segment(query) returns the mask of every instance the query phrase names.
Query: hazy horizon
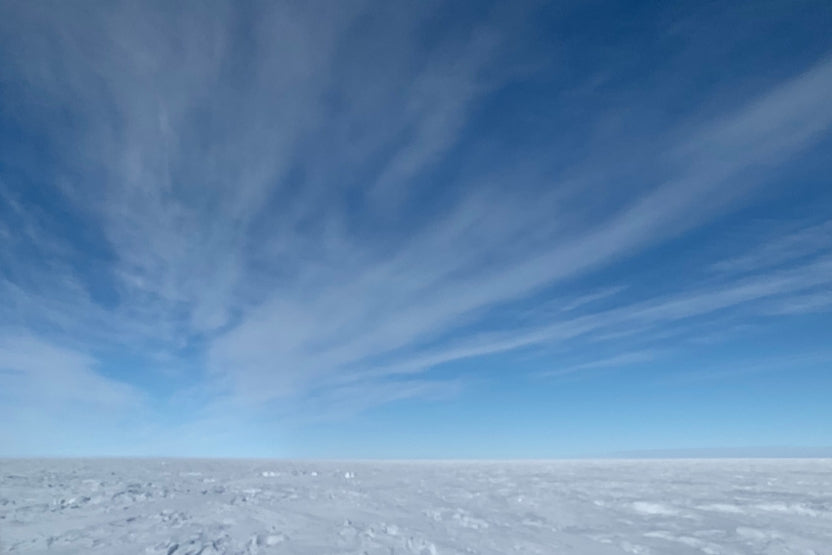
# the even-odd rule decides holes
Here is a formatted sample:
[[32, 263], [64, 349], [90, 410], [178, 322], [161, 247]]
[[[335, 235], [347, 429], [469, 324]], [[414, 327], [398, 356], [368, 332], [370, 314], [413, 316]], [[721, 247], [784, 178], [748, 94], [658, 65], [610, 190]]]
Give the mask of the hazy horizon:
[[293, 461], [370, 462], [478, 462], [541, 462], [578, 461], [678, 459], [683, 460], [707, 460], [730, 459], [740, 460], [767, 459], [832, 459], [832, 447], [766, 446], [767, 447], [723, 448], [653, 449], [629, 451], [573, 454], [547, 458], [524, 457], [484, 458], [480, 457], [464, 458], [438, 458], [340, 457], [336, 456], [320, 457], [265, 456], [261, 457], [241, 456], [209, 456], [189, 455], [181, 456], [161, 454], [125, 455], [112, 454], [84, 455], [50, 455], [46, 453], [5, 456], [0, 456], [0, 460], [51, 459], [57, 460], [160, 459], [208, 460], [213, 459], [234, 460]]

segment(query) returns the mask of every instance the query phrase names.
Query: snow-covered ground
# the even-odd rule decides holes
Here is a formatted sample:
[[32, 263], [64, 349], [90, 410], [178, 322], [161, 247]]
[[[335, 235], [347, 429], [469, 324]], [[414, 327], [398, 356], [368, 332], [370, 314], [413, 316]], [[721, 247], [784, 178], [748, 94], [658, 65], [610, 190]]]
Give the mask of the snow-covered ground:
[[147, 554], [279, 553], [292, 554], [713, 554], [832, 554], [832, 460], [584, 461], [498, 463], [321, 462], [119, 459], [111, 460], [0, 460], [0, 552]]

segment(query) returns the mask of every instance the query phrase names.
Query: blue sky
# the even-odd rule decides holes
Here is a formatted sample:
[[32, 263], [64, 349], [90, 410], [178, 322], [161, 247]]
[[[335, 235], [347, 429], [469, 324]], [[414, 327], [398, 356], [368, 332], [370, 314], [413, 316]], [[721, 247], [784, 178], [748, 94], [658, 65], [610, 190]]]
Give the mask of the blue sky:
[[121, 455], [493, 458], [583, 456], [627, 451], [832, 446], [832, 34], [829, 2], [666, 3], [662, 2], [344, 2], [119, 3], [3, 2], [0, 12], [0, 455]]

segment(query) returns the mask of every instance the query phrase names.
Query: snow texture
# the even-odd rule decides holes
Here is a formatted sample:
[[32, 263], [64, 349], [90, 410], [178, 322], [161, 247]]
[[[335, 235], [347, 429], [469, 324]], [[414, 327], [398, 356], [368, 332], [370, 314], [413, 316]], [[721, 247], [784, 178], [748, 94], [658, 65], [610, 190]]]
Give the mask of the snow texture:
[[498, 462], [326, 462], [114, 459], [106, 460], [0, 460], [0, 553], [85, 553], [171, 555], [232, 553], [249, 554], [585, 554], [708, 554], [832, 555], [832, 460], [730, 460]]

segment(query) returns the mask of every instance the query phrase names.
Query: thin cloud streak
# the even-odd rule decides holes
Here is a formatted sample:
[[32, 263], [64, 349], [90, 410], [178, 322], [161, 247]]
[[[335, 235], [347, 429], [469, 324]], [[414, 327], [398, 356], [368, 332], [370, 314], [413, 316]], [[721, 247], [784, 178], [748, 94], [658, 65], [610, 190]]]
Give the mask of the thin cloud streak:
[[[772, 116], [763, 108], [782, 109], [788, 99], [814, 101], [819, 111], [829, 112], [822, 93], [812, 88], [832, 77], [832, 63], [826, 62], [725, 118], [727, 122], [712, 125], [709, 130], [722, 149], [731, 148], [739, 153], [727, 165], [715, 152], [699, 152], [683, 176], [671, 181], [607, 220], [567, 240], [556, 241], [553, 249], [527, 253], [524, 258], [491, 270], [482, 260], [458, 260], [458, 265], [428, 267], [428, 271], [444, 270], [454, 280], [436, 280], [427, 291], [395, 290], [423, 272], [423, 250], [418, 247], [398, 253], [393, 268], [378, 273], [380, 280], [365, 277], [373, 268], [360, 274], [357, 283], [343, 278], [320, 294], [319, 301], [305, 299], [301, 307], [280, 294], [235, 330], [216, 342], [212, 357], [218, 368], [230, 371], [244, 382], [251, 379], [252, 391], [267, 392], [271, 380], [279, 396], [311, 377], [317, 380], [340, 365], [353, 364], [436, 337], [475, 312], [532, 294], [541, 288], [601, 266], [677, 234], [714, 216], [725, 205], [702, 201], [732, 178], [764, 157], [784, 156], [818, 134], [818, 118], [807, 119], [804, 107], [792, 109], [793, 119], [782, 113]], [[641, 309], [627, 319], [658, 319], [660, 311], [687, 316], [693, 311], [705, 313], [773, 294], [801, 281], [798, 275], [779, 276], [780, 281], [762, 280], [691, 298]], [[564, 325], [556, 324], [507, 339], [488, 338], [482, 346], [451, 349], [445, 357], [430, 356], [432, 360], [452, 360], [513, 349], [559, 335]], [[344, 335], [340, 326], [335, 333], [342, 345], [307, 353], [305, 347], [327, 334], [328, 319], [348, 323], [368, 322]], [[783, 151], [772, 152], [769, 143], [758, 144], [735, 130], [749, 127], [782, 136], [777, 144]], [[464, 252], [466, 229], [441, 234], [449, 252]], [[823, 282], [828, 263], [806, 268], [810, 285]], [[470, 207], [464, 203], [448, 221], [470, 222]], [[694, 143], [707, 144], [707, 134], [698, 133]], [[386, 294], [383, 311], [374, 305]], [[281, 360], [282, 371], [269, 362]], [[566, 333], [574, 336], [579, 326]], [[279, 336], [279, 343], [266, 339]], [[440, 249], [437, 259], [445, 261]], [[418, 284], [431, 281], [413, 280]]]
[[586, 370], [627, 367], [652, 362], [656, 360], [657, 356], [657, 352], [647, 350], [624, 353], [609, 357], [546, 371], [537, 373], [535, 377], [554, 377], [566, 375]]
[[418, 358], [402, 366], [410, 372], [451, 361], [509, 351], [549, 343], [567, 341], [592, 334], [604, 335], [616, 332], [618, 340], [623, 335], [636, 333], [643, 334], [653, 328], [657, 328], [688, 319], [705, 316], [721, 311], [738, 307], [751, 302], [776, 297], [783, 299], [800, 298], [802, 292], [819, 284], [832, 284], [832, 260], [827, 258], [812, 264], [768, 276], [744, 280], [720, 288], [684, 293], [660, 300], [653, 300], [630, 304], [603, 311], [555, 322], [542, 327], [487, 334], [424, 358]]
[[[666, 140], [637, 173], [643, 181], [606, 204], [588, 196], [618, 187], [621, 169], [602, 151], [552, 172], [555, 147], [511, 157], [483, 164], [464, 148], [471, 140], [471, 118], [492, 94], [522, 77], [504, 67], [526, 65], [524, 40], [504, 30], [496, 12], [441, 34], [426, 52], [419, 50], [432, 15], [426, 6], [402, 7], [403, 13], [374, 17], [374, 6], [346, 1], [325, 8], [279, 2], [254, 15], [229, 3], [198, 13], [123, 3], [104, 6], [82, 17], [70, 6], [9, 6], [0, 30], [1, 45], [19, 49], [8, 79], [9, 101], [25, 126], [43, 134], [56, 159], [48, 177], [86, 243], [73, 245], [51, 214], [27, 210], [24, 195], [0, 181], [0, 197], [15, 219], [0, 223], [0, 262], [14, 270], [0, 276], [0, 295], [16, 328], [44, 330], [42, 339], [0, 332], [0, 352], [13, 372], [0, 376], [26, 399], [45, 399], [51, 394], [34, 387], [36, 372], [54, 372], [58, 384], [77, 379], [112, 403], [135, 404], [136, 388], [98, 373], [97, 363], [110, 348], [129, 349], [170, 366], [197, 365], [186, 381], [196, 405], [227, 406], [329, 406], [339, 414], [397, 400], [457, 393], [465, 380], [433, 371], [447, 363], [520, 350], [593, 340], [610, 342], [728, 311], [760, 310], [780, 314], [827, 310], [831, 270], [828, 221], [711, 266], [706, 287], [684, 281], [660, 296], [639, 300], [636, 286], [577, 283], [705, 226], [751, 199], [766, 184], [768, 171], [818, 143], [832, 126], [832, 59], [826, 58], [695, 128], [671, 124], [656, 133]], [[510, 326], [488, 318], [517, 304], [532, 305]], [[79, 252], [96, 251], [96, 266], [78, 268]], [[638, 355], [628, 350], [603, 360], [624, 364]], [[24, 368], [20, 349], [37, 352], [43, 356]], [[456, 151], [461, 161], [445, 177], [441, 170]], [[625, 136], [633, 148], [654, 143], [640, 136]], [[518, 30], [529, 24], [534, 14], [515, 17]], [[365, 37], [384, 37], [384, 51]], [[560, 287], [580, 290], [565, 299]], [[62, 402], [77, 402], [71, 387]], [[55, 125], [65, 113], [73, 125]]]

